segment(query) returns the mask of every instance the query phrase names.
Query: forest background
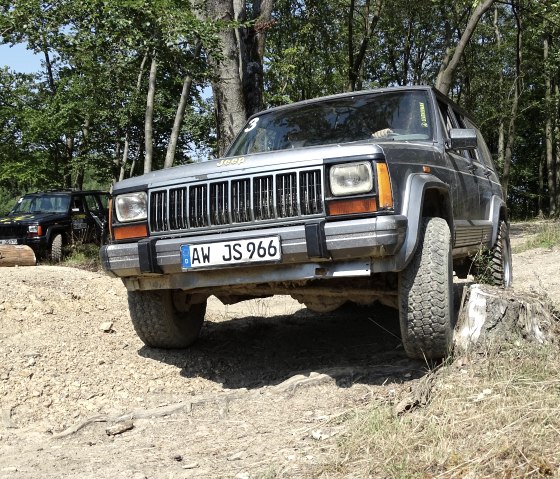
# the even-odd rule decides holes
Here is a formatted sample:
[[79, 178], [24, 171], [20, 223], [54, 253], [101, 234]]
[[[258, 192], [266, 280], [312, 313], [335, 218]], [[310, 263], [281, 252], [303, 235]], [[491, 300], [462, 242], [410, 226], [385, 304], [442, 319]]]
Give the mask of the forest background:
[[560, 215], [560, 2], [553, 0], [164, 0], [0, 0], [0, 45], [24, 44], [42, 59], [40, 72], [31, 75], [0, 68], [0, 214], [9, 210], [15, 198], [24, 192], [56, 188], [99, 188], [108, 190], [114, 181], [153, 170], [219, 157], [249, 116], [261, 109], [324, 95], [387, 86], [421, 84], [434, 85], [473, 114], [492, 150], [513, 218]]

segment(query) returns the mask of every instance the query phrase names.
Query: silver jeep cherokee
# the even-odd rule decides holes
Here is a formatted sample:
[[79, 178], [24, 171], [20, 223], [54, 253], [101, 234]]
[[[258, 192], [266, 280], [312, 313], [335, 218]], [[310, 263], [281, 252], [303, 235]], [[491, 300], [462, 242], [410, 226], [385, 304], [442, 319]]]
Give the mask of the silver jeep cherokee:
[[286, 105], [251, 116], [223, 159], [157, 171], [117, 183], [113, 188], [111, 242], [101, 248], [103, 268], [122, 279], [127, 288], [130, 313], [136, 332], [147, 346], [182, 349], [196, 340], [204, 319], [207, 297], [214, 295], [226, 304], [279, 294], [290, 295], [318, 313], [332, 311], [349, 301], [365, 305], [378, 301], [399, 309], [403, 345], [410, 358], [441, 358], [450, 350], [454, 324], [453, 301], [453, 270], [461, 278], [472, 272], [472, 255], [486, 249], [489, 276], [496, 285], [510, 286], [512, 277], [507, 210], [499, 181], [486, 144], [472, 120], [450, 100], [430, 87], [401, 87], [342, 94]]

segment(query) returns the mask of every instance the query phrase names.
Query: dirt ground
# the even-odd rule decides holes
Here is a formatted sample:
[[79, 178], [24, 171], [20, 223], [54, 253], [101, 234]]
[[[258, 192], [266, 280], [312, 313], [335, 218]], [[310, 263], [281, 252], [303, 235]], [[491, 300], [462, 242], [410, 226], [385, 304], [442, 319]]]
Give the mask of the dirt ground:
[[[147, 348], [138, 339], [129, 320], [125, 290], [120, 281], [96, 272], [53, 266], [0, 269], [0, 478], [77, 478], [118, 479], [235, 478], [239, 479], [312, 477], [322, 463], [328, 462], [345, 427], [342, 419], [348, 412], [380, 402], [395, 402], [427, 369], [424, 363], [407, 359], [399, 343], [397, 314], [388, 308], [348, 309], [326, 316], [315, 316], [290, 298], [277, 297], [226, 306], [211, 298], [200, 340], [187, 351], [164, 351]], [[559, 250], [537, 249], [514, 255], [515, 289], [535, 290], [560, 305]], [[513, 232], [514, 245], [525, 231]]]

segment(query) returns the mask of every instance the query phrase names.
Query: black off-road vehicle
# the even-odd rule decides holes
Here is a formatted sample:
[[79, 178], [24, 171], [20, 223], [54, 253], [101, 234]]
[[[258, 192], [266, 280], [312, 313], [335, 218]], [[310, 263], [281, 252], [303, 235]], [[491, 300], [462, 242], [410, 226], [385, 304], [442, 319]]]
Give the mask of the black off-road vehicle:
[[197, 338], [204, 317], [207, 297], [213, 294], [225, 303], [278, 294], [291, 295], [315, 311], [331, 311], [350, 301], [366, 305], [378, 301], [399, 308], [403, 344], [409, 357], [441, 358], [449, 351], [453, 333], [453, 272], [464, 278], [472, 268], [472, 255], [484, 249], [488, 252], [489, 277], [506, 288], [512, 281], [507, 209], [489, 150], [471, 118], [447, 98], [430, 87], [403, 87], [336, 95], [274, 108], [251, 117], [223, 159], [155, 172], [115, 184], [113, 192], [112, 243], [101, 248], [103, 267], [126, 283], [131, 319], [140, 338], [148, 345], [167, 348], [186, 347]]
[[5, 217], [0, 217], [0, 244], [27, 245], [31, 247], [38, 258], [60, 261], [63, 255], [63, 247], [74, 242], [101, 244], [107, 236], [108, 200], [108, 193], [97, 191], [64, 191], [39, 192], [27, 194], [20, 198], [10, 213]]

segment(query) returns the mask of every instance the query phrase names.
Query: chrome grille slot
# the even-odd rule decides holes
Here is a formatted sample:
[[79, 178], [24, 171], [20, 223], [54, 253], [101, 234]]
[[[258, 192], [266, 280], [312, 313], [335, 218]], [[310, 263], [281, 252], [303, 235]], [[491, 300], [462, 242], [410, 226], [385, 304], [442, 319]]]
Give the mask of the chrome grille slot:
[[199, 185], [190, 186], [189, 191], [189, 226], [192, 228], [196, 228], [208, 226], [207, 189], [207, 184]]
[[187, 204], [187, 190], [185, 186], [184, 188], [173, 189], [169, 191], [169, 221], [171, 230], [176, 230], [185, 229], [188, 227]]
[[151, 230], [155, 232], [164, 231], [168, 230], [167, 213], [167, 191], [157, 191], [151, 193], [150, 210], [150, 218]]
[[271, 174], [270, 176], [266, 176], [254, 178], [254, 192], [253, 196], [254, 208], [253, 206], [255, 220], [263, 220], [275, 218], [274, 197], [273, 177]]
[[220, 225], [229, 224], [228, 197], [228, 182], [210, 183], [210, 216], [212, 225]]
[[315, 170], [311, 171], [305, 171], [300, 173], [300, 210], [302, 215], [306, 215], [319, 214], [323, 212], [321, 174], [320, 170]]
[[235, 180], [231, 182], [231, 214], [233, 223], [242, 223], [251, 221], [251, 204], [250, 183], [250, 179], [245, 179], [241, 180]]
[[284, 174], [277, 175], [276, 182], [276, 189], [277, 195], [276, 199], [278, 216], [282, 218], [297, 216], [298, 215], [297, 198], [297, 183], [296, 185], [297, 178], [296, 173], [290, 173]]

